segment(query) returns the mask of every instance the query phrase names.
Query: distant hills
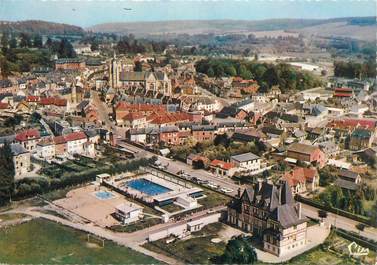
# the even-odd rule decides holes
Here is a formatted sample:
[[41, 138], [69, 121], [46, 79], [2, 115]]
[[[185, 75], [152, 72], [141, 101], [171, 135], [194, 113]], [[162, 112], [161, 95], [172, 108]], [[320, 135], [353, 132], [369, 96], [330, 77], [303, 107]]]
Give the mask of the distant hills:
[[6, 21], [0, 21], [0, 32], [20, 32], [37, 33], [45, 35], [83, 35], [87, 31], [121, 34], [122, 35], [131, 33], [138, 37], [144, 37], [152, 35], [169, 35], [173, 36], [181, 34], [208, 34], [212, 33], [217, 35], [228, 34], [248, 34], [256, 32], [282, 31], [300, 33], [306, 35], [315, 35], [324, 37], [333, 36], [346, 37], [369, 41], [375, 41], [375, 33], [377, 30], [376, 17], [349, 17], [347, 18], [319, 19], [279, 19], [257, 20], [189, 20], [167, 21], [145, 22], [130, 22], [108, 23], [100, 24], [84, 29], [78, 26], [66, 24], [34, 20], [18, 21], [14, 22]]
[[[320, 19], [275, 19], [250, 21], [244, 20], [193, 20], [171, 21], [143, 22], [130, 22], [108, 23], [100, 24], [87, 28], [89, 31], [122, 34], [133, 34], [137, 36], [157, 35], [168, 34], [206, 34], [211, 33], [216, 34], [249, 33], [257, 31], [267, 31], [284, 30], [305, 33], [305, 28], [311, 28], [311, 34], [317, 34], [316, 27], [319, 29], [325, 25], [330, 25], [327, 30], [325, 35], [342, 36], [361, 39], [366, 39], [375, 38], [376, 24], [376, 17], [350, 17], [348, 18]], [[357, 34], [354, 29], [369, 33], [372, 36], [365, 36], [365, 33]], [[336, 31], [341, 28], [340, 34]]]
[[59, 23], [49, 22], [37, 20], [26, 20], [24, 21], [17, 21], [13, 22], [7, 21], [0, 21], [0, 32], [19, 32], [36, 33], [44, 35], [82, 35], [85, 33], [84, 29], [78, 26], [71, 25]]

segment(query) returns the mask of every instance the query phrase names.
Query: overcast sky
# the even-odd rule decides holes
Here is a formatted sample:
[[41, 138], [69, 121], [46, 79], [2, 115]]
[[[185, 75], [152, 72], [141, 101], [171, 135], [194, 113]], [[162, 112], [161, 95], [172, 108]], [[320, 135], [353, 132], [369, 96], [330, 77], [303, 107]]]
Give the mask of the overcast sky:
[[[18, 20], [35, 19], [72, 24], [86, 27], [101, 23], [110, 22], [145, 21], [204, 19], [231, 19], [256, 20], [274, 18], [325, 18], [359, 16], [376, 16], [376, 0], [0, 0], [0, 20]], [[129, 11], [122, 8], [130, 8], [133, 9]]]

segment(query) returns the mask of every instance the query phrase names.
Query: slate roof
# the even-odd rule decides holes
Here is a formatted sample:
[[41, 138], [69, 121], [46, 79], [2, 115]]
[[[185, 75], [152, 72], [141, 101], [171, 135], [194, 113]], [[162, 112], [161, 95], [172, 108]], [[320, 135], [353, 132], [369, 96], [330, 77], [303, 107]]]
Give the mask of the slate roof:
[[17, 156], [21, 154], [28, 153], [28, 152], [21, 144], [15, 143], [10, 145], [12, 154], [15, 156]]
[[344, 179], [339, 178], [337, 179], [336, 180], [334, 184], [339, 187], [344, 189], [353, 190], [353, 191], [358, 189], [359, 185], [351, 181], [344, 180]]
[[287, 182], [283, 181], [278, 185], [273, 184], [265, 182], [259, 183], [254, 185], [250, 188], [245, 189], [241, 197], [241, 200], [247, 200], [252, 205], [264, 210], [268, 212], [267, 218], [272, 219], [281, 224], [285, 228], [307, 221], [306, 218], [300, 218], [299, 213], [299, 205], [294, 201], [290, 186]]
[[151, 73], [149, 72], [133, 72], [125, 71], [120, 73], [120, 81], [145, 81]]
[[359, 175], [358, 173], [348, 170], [341, 169], [339, 173], [339, 176], [342, 177], [348, 178], [351, 179], [356, 179]]
[[9, 135], [5, 136], [1, 136], [0, 139], [0, 145], [7, 143], [11, 143], [15, 141], [15, 135]]
[[232, 159], [239, 162], [247, 162], [247, 161], [259, 159], [260, 157], [250, 152], [246, 153], [237, 155], [231, 156], [231, 160]]

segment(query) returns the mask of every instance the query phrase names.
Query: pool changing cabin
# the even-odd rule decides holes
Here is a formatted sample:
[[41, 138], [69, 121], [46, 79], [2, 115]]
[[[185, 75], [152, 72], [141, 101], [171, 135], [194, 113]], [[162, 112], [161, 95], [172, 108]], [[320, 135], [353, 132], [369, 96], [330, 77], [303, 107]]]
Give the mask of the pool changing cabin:
[[129, 224], [138, 221], [141, 216], [142, 216], [143, 212], [143, 208], [140, 206], [134, 203], [123, 203], [125, 204], [117, 205], [115, 213], [115, 217], [124, 224]]

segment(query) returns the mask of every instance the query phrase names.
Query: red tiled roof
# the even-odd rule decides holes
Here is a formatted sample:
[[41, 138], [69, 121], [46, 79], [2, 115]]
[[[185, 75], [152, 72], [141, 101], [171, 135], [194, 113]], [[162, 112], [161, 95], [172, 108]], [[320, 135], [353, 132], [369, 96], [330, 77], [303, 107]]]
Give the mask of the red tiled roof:
[[130, 112], [132, 113], [128, 113], [125, 117], [124, 115], [123, 120], [132, 121], [136, 120], [141, 119], [144, 117], [145, 117], [142, 113], [136, 112]]
[[161, 112], [157, 113], [155, 112], [148, 116], [147, 119], [150, 123], [157, 124], [175, 123], [180, 122], [187, 121], [191, 121], [193, 118], [193, 116], [187, 113], [181, 112], [171, 113], [165, 112]]
[[45, 98], [41, 98], [39, 104], [44, 105], [50, 105], [61, 106], [65, 106], [67, 105], [67, 101], [68, 100], [59, 98], [53, 97], [49, 97]]
[[283, 177], [289, 184], [290, 186], [294, 186], [298, 184], [298, 183], [305, 184], [306, 181], [311, 182], [317, 174], [317, 170], [315, 169], [299, 167], [297, 167], [290, 171], [285, 173]]
[[232, 163], [219, 160], [216, 159], [212, 161], [210, 165], [214, 167], [218, 167], [225, 170], [228, 170], [235, 167], [236, 166]]
[[166, 111], [166, 106], [162, 105], [148, 104], [132, 104], [125, 102], [120, 102], [116, 105], [115, 109], [116, 111], [120, 111], [139, 112], [151, 112], [155, 111], [159, 112], [160, 111]]
[[6, 103], [0, 102], [0, 109], [7, 109], [9, 107], [8, 103]]
[[26, 97], [26, 101], [29, 102], [39, 102], [40, 98], [41, 97], [30, 95]]
[[38, 130], [36, 129], [29, 129], [17, 134], [15, 138], [16, 140], [21, 142], [26, 141], [30, 139], [36, 139], [40, 138], [40, 134]]
[[334, 97], [350, 97], [353, 95], [348, 93], [335, 92], [334, 95]]
[[55, 144], [62, 144], [66, 143], [66, 140], [64, 136], [56, 136], [55, 138], [54, 136], [54, 140], [53, 138]]
[[329, 127], [336, 128], [347, 128], [351, 129], [361, 127], [361, 128], [370, 129], [375, 129], [377, 124], [377, 120], [375, 119], [367, 119], [363, 118], [357, 119], [348, 118], [346, 119], [336, 120], [329, 122], [327, 126]]
[[86, 139], [86, 136], [84, 132], [74, 132], [69, 134], [68, 134], [64, 136], [64, 137], [67, 142], [72, 141], [80, 140], [82, 139]]

